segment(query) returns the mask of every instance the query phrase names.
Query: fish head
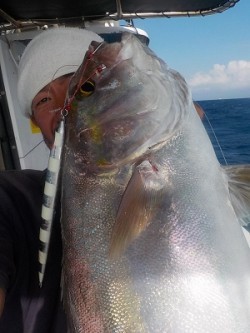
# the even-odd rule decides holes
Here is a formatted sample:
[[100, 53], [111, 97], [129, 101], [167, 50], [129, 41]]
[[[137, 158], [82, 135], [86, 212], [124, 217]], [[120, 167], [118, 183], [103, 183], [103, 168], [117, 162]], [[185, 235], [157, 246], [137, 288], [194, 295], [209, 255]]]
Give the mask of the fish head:
[[[184, 119], [188, 113], [188, 105], [192, 102], [186, 82], [179, 73], [172, 70], [145, 45], [140, 42], [133, 34], [125, 33], [120, 43], [100, 43], [92, 42], [83, 62], [79, 69], [73, 77], [69, 89], [68, 98], [71, 102], [71, 109], [67, 121], [71, 126], [78, 143], [78, 150], [83, 152], [88, 165], [92, 164], [101, 169], [113, 169], [141, 158], [145, 154], [150, 153], [157, 145], [173, 136], [182, 125]], [[70, 140], [74, 140], [71, 135]]]

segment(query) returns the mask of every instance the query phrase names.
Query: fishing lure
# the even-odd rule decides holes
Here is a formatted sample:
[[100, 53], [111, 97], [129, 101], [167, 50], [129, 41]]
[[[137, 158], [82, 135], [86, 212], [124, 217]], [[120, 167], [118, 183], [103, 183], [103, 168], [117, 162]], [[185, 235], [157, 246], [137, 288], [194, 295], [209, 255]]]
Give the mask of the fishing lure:
[[53, 147], [51, 150], [49, 159], [48, 164], [44, 189], [43, 201], [41, 214], [42, 218], [42, 223], [40, 228], [39, 243], [39, 282], [41, 288], [45, 272], [50, 240], [51, 232], [55, 208], [56, 197], [58, 186], [59, 175], [61, 162], [62, 149], [64, 140], [65, 124], [65, 116], [63, 115], [58, 128], [55, 133], [55, 139]]

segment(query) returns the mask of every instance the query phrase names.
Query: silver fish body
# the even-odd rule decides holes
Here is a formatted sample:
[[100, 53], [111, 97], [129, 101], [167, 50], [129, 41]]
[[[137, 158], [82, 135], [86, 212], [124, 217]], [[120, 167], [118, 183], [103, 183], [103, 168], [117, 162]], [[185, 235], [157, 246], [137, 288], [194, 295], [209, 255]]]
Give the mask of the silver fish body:
[[84, 64], [75, 77], [75, 81], [85, 81], [97, 64], [104, 64], [102, 73], [94, 77], [95, 91], [90, 97], [82, 97], [77, 92], [65, 126], [67, 134], [63, 165], [62, 228], [64, 253], [63, 264], [63, 293], [70, 326], [70, 332], [79, 333], [213, 333], [218, 332], [233, 333], [248, 332], [250, 328], [250, 258], [249, 251], [230, 200], [227, 175], [218, 163], [211, 144], [199, 118], [195, 111], [187, 85], [181, 76], [170, 69], [134, 37], [126, 35], [120, 44], [103, 45], [91, 58], [91, 66], [87, 66], [89, 58], [85, 59]]

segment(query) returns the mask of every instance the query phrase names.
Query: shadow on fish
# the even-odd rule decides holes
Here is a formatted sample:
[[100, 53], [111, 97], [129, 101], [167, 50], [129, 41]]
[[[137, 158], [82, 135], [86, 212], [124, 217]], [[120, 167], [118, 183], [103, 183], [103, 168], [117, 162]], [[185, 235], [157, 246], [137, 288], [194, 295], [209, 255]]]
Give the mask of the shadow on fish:
[[250, 252], [240, 226], [249, 219], [249, 168], [245, 166], [222, 168], [217, 160], [211, 143], [193, 104], [189, 88], [180, 74], [170, 68], [133, 35], [125, 34], [121, 43], [107, 44], [92, 43], [81, 66], [72, 79], [68, 94], [71, 110], [66, 118], [66, 138], [63, 156], [62, 183], [63, 295], [71, 333], [217, 333], [244, 333], [250, 331]]

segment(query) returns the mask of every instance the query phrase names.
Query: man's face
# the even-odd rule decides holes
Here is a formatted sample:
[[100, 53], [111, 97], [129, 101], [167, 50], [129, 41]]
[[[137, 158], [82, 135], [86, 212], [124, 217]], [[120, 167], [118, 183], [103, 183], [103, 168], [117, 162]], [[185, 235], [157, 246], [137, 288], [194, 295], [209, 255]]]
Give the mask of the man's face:
[[51, 149], [53, 145], [54, 141], [55, 131], [60, 121], [61, 117], [61, 110], [64, 106], [66, 94], [71, 76], [72, 75], [65, 75], [53, 81], [42, 89], [38, 93], [34, 98], [32, 102], [32, 114], [31, 118], [34, 123], [40, 128], [44, 138], [46, 145]]

